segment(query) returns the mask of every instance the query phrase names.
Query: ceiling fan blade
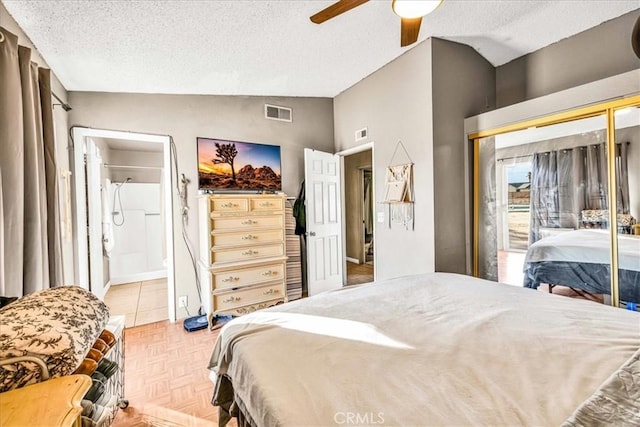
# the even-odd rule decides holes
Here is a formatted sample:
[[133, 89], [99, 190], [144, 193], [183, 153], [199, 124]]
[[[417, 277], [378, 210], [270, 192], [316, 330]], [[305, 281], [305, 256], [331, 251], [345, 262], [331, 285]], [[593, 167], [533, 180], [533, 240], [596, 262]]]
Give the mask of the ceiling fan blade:
[[324, 22], [339, 15], [348, 11], [362, 4], [367, 2], [369, 0], [340, 0], [310, 17], [310, 20], [314, 23], [319, 24]]
[[412, 44], [417, 41], [421, 24], [422, 16], [417, 18], [401, 18], [401, 48]]

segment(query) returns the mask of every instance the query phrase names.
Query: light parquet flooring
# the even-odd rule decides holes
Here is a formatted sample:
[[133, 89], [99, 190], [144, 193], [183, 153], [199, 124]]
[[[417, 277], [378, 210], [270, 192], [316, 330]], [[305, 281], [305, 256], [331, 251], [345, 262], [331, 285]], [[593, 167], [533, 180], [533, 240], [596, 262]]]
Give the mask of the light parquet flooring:
[[160, 426], [164, 427], [185, 426], [217, 426], [217, 408], [211, 405], [213, 387], [207, 367], [218, 331], [203, 330], [194, 332], [185, 332], [181, 321], [171, 324], [168, 320], [137, 327], [127, 328], [125, 332], [125, 399], [129, 400], [129, 408], [119, 411], [113, 426]]

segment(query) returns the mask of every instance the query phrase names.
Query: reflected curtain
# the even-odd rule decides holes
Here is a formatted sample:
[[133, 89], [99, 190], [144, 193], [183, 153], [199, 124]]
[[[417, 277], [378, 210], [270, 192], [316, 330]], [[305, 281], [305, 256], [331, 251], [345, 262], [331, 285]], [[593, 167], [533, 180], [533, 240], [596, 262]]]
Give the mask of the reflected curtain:
[[[540, 228], [578, 228], [581, 211], [587, 209], [608, 210], [608, 184], [606, 143], [592, 145], [534, 154], [532, 164], [530, 245], [540, 239]], [[627, 164], [627, 144], [616, 144], [616, 166], [618, 201], [617, 212], [629, 213], [629, 190]]]
[[52, 104], [51, 99], [50, 70], [39, 68], [32, 62], [30, 49], [18, 45], [18, 37], [0, 26], [0, 140], [0, 203], [2, 214], [0, 243], [0, 295], [11, 296], [22, 296], [35, 291], [62, 284], [62, 262], [55, 154]]

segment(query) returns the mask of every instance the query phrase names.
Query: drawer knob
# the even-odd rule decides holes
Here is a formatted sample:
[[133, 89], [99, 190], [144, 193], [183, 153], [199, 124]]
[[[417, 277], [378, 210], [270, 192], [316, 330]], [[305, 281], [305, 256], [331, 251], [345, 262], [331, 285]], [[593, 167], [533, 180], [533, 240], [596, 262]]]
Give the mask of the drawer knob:
[[242, 225], [252, 225], [257, 223], [258, 222], [250, 219], [247, 220], [241, 222]]
[[270, 271], [266, 271], [262, 273], [262, 275], [268, 277], [273, 275], [277, 275], [278, 274], [277, 271], [273, 271], [269, 270]]
[[230, 208], [237, 207], [238, 205], [238, 204], [230, 202], [226, 203], [224, 203], [220, 205], [222, 208]]
[[228, 303], [237, 302], [241, 300], [241, 299], [242, 298], [238, 297], [231, 296], [223, 300], [223, 303]]
[[252, 240], [257, 238], [258, 237], [249, 234], [248, 235], [242, 236], [242, 240]]
[[279, 291], [275, 289], [270, 289], [268, 290], [263, 292], [263, 295], [270, 295], [279, 293]]
[[246, 255], [248, 256], [258, 254], [258, 252], [259, 251], [250, 250], [242, 252], [242, 255]]
[[223, 279], [221, 281], [226, 283], [239, 280], [239, 277], [235, 277], [231, 276], [230, 277]]
[[260, 202], [260, 207], [268, 207], [273, 206], [273, 203], [269, 202], [262, 202], [261, 204]]

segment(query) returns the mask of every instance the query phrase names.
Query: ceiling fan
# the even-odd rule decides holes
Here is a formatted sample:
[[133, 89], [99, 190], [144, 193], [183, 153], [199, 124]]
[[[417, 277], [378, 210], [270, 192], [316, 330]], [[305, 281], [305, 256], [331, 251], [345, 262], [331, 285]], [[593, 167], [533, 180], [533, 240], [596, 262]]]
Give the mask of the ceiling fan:
[[[409, 46], [417, 41], [419, 33], [422, 17], [435, 10], [444, 0], [392, 0], [392, 9], [401, 19], [401, 47]], [[319, 24], [348, 11], [368, 1], [369, 0], [340, 0], [310, 17], [311, 22]]]

